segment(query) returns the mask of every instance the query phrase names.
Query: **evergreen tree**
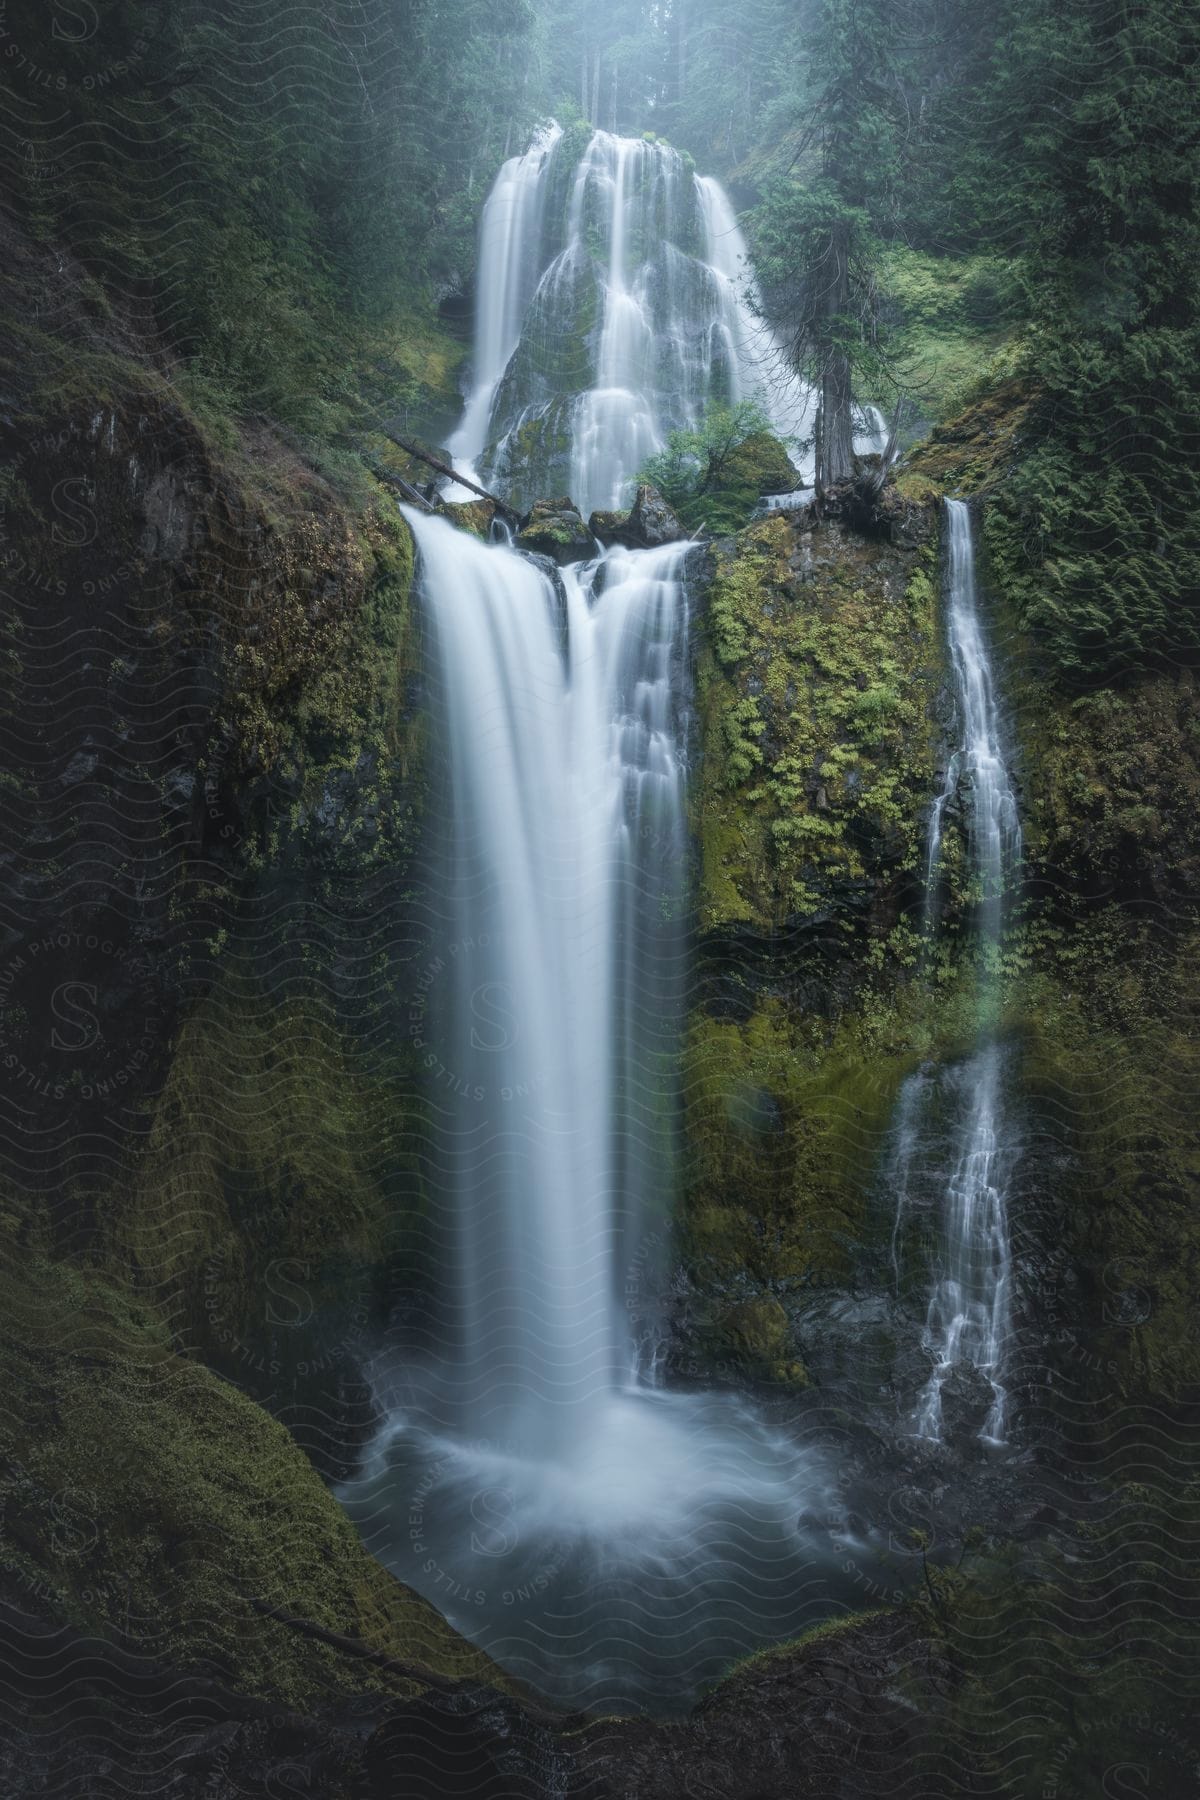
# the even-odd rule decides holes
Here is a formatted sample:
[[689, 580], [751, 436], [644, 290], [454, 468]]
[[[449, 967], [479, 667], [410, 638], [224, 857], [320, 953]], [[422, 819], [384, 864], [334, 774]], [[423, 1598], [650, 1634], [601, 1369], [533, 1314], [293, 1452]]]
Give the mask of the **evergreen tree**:
[[809, 121], [796, 147], [793, 175], [775, 180], [753, 218], [760, 273], [769, 311], [783, 328], [791, 360], [819, 392], [816, 463], [818, 485], [827, 486], [846, 479], [853, 471], [852, 399], [856, 376], [869, 376], [876, 387], [883, 363], [878, 311], [878, 220], [892, 208], [899, 160], [897, 97], [902, 91], [896, 33], [904, 24], [894, 0], [822, 0], [810, 40], [803, 109]]

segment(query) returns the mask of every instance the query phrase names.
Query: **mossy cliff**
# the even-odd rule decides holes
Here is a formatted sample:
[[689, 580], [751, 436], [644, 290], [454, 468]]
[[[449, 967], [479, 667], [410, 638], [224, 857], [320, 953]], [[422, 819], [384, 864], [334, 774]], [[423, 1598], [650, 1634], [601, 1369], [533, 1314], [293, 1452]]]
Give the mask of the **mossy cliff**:
[[4, 1526], [4, 1597], [97, 1636], [110, 1632], [141, 1655], [182, 1667], [204, 1668], [225, 1682], [299, 1706], [349, 1693], [415, 1691], [422, 1685], [270, 1616], [272, 1607], [408, 1666], [459, 1679], [496, 1675], [490, 1663], [455, 1635], [431, 1606], [390, 1578], [363, 1548], [357, 1534], [283, 1426], [199, 1363], [176, 1355], [154, 1313], [96, 1275], [33, 1261], [0, 1276], [4, 1300], [0, 1359], [5, 1393], [0, 1418], [0, 1497]]
[[887, 1250], [894, 1217], [880, 1181], [882, 1150], [902, 1079], [927, 1058], [944, 1066], [970, 1052], [979, 1026], [968, 939], [964, 820], [952, 807], [946, 822], [939, 932], [932, 948], [920, 943], [927, 819], [952, 743], [954, 716], [942, 637], [937, 530], [941, 492], [975, 492], [983, 590], [1014, 741], [1025, 845], [1025, 880], [1013, 931], [991, 979], [998, 1027], [1014, 1048], [1014, 1099], [1028, 1148], [1014, 1220], [1019, 1272], [1017, 1304], [1029, 1384], [1176, 1398], [1196, 1384], [1200, 1363], [1186, 1320], [1200, 1251], [1190, 1207], [1200, 1155], [1189, 1095], [1199, 1073], [1189, 1022], [1197, 1000], [1195, 895], [1200, 887], [1200, 710], [1191, 673], [1160, 674], [1078, 696], [1053, 681], [989, 551], [990, 500], [1021, 453], [1029, 392], [1016, 385], [978, 401], [912, 456], [876, 519], [843, 504], [821, 522], [809, 511], [768, 516], [714, 550], [698, 626], [695, 683], [698, 737], [692, 811], [699, 858], [697, 1000], [687, 1023], [681, 1257], [688, 1281], [680, 1357], [795, 1383], [822, 1297], [891, 1287]]
[[1022, 1086], [1047, 1175], [1020, 1226], [1027, 1258], [1023, 1332], [1063, 1379], [1093, 1395], [1180, 1400], [1200, 1385], [1200, 1352], [1188, 1323], [1200, 1262], [1193, 1201], [1200, 1153], [1192, 1105], [1198, 1072], [1192, 1021], [1200, 998], [1196, 952], [1200, 931], [1200, 697], [1192, 669], [1138, 672], [1082, 692], [1067, 681], [1044, 606], [1030, 603], [1030, 580], [1016, 553], [1006, 487], [1028, 452], [1039, 395], [1027, 382], [1012, 381], [982, 395], [914, 452], [900, 483], [913, 493], [932, 485], [976, 496], [980, 565], [1001, 656], [1003, 684], [1020, 753], [1026, 869], [1021, 939], [1006, 971], [1006, 1018], [1021, 1047]]
[[[55, 332], [29, 325], [5, 367], [2, 648], [5, 751], [3, 853], [8, 883], [0, 1006], [6, 1495], [0, 1602], [60, 1626], [144, 1641], [171, 1668], [214, 1666], [230, 1689], [308, 1701], [321, 1693], [397, 1687], [398, 1677], [253, 1610], [255, 1598], [411, 1666], [480, 1676], [487, 1665], [366, 1554], [309, 1460], [331, 1474], [352, 1442], [338, 1407], [369, 1428], [369, 1404], [350, 1378], [357, 1335], [377, 1321], [374, 1282], [391, 1257], [412, 1253], [403, 1221], [419, 1217], [423, 1188], [410, 1143], [414, 1106], [396, 1024], [413, 947], [406, 912], [424, 792], [420, 638], [412, 599], [413, 545], [392, 498], [357, 459], [189, 404], [129, 320], [92, 305], [83, 273], [17, 240], [7, 270], [55, 298]], [[54, 1495], [66, 1510], [58, 1533], [45, 1520]]]
[[795, 1381], [802, 1373], [781, 1300], [800, 1289], [849, 1282], [866, 1238], [872, 1170], [899, 1082], [928, 1044], [928, 1022], [914, 984], [918, 944], [910, 913], [921, 879], [923, 828], [941, 752], [945, 673], [938, 623], [937, 513], [889, 494], [884, 510], [860, 516], [851, 495], [819, 517], [812, 509], [770, 515], [714, 548], [699, 629], [695, 679], [699, 768], [691, 799], [698, 851], [699, 1001], [689, 1017], [684, 1069], [686, 1186], [681, 1237], [709, 1343], [757, 1373]]

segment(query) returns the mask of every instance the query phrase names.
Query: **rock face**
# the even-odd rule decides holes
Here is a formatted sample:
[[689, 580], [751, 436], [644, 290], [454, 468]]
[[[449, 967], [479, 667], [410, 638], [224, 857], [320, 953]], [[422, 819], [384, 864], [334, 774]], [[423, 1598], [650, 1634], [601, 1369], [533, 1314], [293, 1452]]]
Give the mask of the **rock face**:
[[[418, 1642], [370, 1622], [385, 1588], [311, 1466], [337, 1477], [372, 1420], [356, 1358], [391, 1227], [416, 1190], [410, 1146], [376, 1149], [413, 1094], [402, 1048], [382, 1062], [371, 1044], [406, 1044], [393, 983], [409, 986], [404, 950], [380, 950], [378, 919], [401, 919], [423, 791], [412, 541], [390, 493], [367, 482], [345, 492], [260, 422], [230, 452], [159, 378], [130, 325], [100, 326], [55, 257], [27, 244], [22, 253], [57, 296], [62, 343], [49, 336], [16, 373], [0, 434], [0, 460], [18, 473], [0, 501], [3, 761], [0, 855], [6, 899], [0, 1019], [5, 1311], [13, 1326], [0, 1350], [7, 1391], [26, 1394], [28, 1415], [75, 1419], [71, 1432], [5, 1438], [19, 1464], [0, 1497], [7, 1520], [47, 1515], [47, 1495], [78, 1490], [89, 1561], [57, 1566], [63, 1535], [32, 1531], [26, 1594], [97, 1629], [143, 1614], [166, 1657], [203, 1656], [203, 1589], [229, 1681], [255, 1687], [289, 1656], [284, 1627], [232, 1627], [236, 1594], [269, 1593], [398, 1655]], [[152, 1521], [159, 1563], [129, 1545], [122, 1519]], [[113, 1352], [72, 1353], [93, 1314]], [[93, 1598], [72, 1607], [75, 1570]], [[457, 1642], [429, 1611], [433, 1642]], [[0, 286], [13, 274], [6, 236]], [[273, 1507], [288, 1523], [261, 1529]], [[110, 1430], [107, 1451], [87, 1434]]]
[[[815, 1298], [854, 1287], [871, 1233], [872, 1175], [899, 1084], [917, 1057], [919, 1021], [902, 960], [910, 954], [904, 913], [918, 889], [924, 817], [944, 736], [934, 709], [943, 680], [933, 509], [925, 509], [919, 546], [900, 546], [809, 510], [768, 515], [712, 549], [698, 609], [693, 821], [700, 859], [697, 1002], [689, 1018], [685, 1055], [684, 1295], [680, 1303], [680, 1353], [745, 1366], [751, 1351], [772, 1380], [803, 1383]], [[890, 1017], [890, 1030], [875, 1039], [875, 1007]]]
[[[72, 1624], [96, 1634], [140, 1632], [142, 1656], [169, 1653], [181, 1668], [208, 1668], [245, 1691], [273, 1691], [293, 1706], [384, 1688], [376, 1662], [338, 1657], [270, 1613], [271, 1606], [334, 1634], [360, 1633], [364, 1648], [456, 1678], [497, 1679], [492, 1664], [455, 1634], [431, 1605], [390, 1577], [373, 1558], [284, 1425], [208, 1368], [174, 1350], [162, 1321], [118, 1289], [62, 1266], [43, 1265], [20, 1273], [0, 1269], [0, 1369], [7, 1401], [0, 1462], [0, 1513], [4, 1521], [3, 1590], [19, 1589], [18, 1605], [42, 1607], [53, 1595]], [[27, 1342], [29, 1318], [37, 1318], [46, 1341]]]
[[592, 535], [578, 510], [570, 499], [564, 496], [555, 500], [536, 501], [516, 540], [516, 548], [547, 556], [560, 566], [589, 559], [595, 554], [595, 545]]
[[595, 510], [590, 516], [588, 523], [589, 529], [595, 538], [605, 547], [618, 546], [629, 548], [638, 548], [636, 539], [630, 529], [630, 511]]
[[481, 497], [465, 502], [443, 502], [438, 509], [452, 524], [485, 540], [489, 538], [493, 522], [497, 514], [496, 502], [490, 498]]

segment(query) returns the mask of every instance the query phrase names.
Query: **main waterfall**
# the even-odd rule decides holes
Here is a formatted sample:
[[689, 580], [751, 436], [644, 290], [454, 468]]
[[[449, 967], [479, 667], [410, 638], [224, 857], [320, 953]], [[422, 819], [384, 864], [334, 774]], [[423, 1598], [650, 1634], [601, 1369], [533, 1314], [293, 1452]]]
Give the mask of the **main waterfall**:
[[[431, 1109], [429, 1226], [440, 1295], [432, 1329], [395, 1335], [368, 1371], [383, 1420], [345, 1502], [378, 1555], [506, 1665], [581, 1703], [683, 1705], [734, 1656], [799, 1632], [844, 1602], [847, 1534], [831, 1542], [831, 1470], [735, 1392], [673, 1391], [660, 1382], [656, 1308], [669, 1264], [686, 918], [687, 544], [608, 552], [562, 570], [409, 509], [427, 631], [437, 830], [419, 908], [428, 944], [407, 1019]], [[768, 389], [773, 353], [736, 275], [742, 248], [725, 199], [664, 146], [594, 134], [571, 168], [556, 129], [504, 167], [485, 209], [474, 387], [451, 453], [518, 497], [568, 488], [585, 509], [616, 500], [640, 461], [675, 423], [695, 422], [710, 399]]]
[[459, 1316], [451, 1322], [454, 1413], [465, 1429], [541, 1452], [565, 1451], [592, 1422], [591, 1405], [633, 1378], [635, 1350], [623, 1279], [642, 1238], [646, 1211], [665, 1184], [681, 965], [680, 918], [686, 848], [678, 671], [683, 667], [684, 594], [679, 571], [688, 546], [614, 554], [554, 583], [531, 562], [503, 547], [486, 547], [443, 522], [409, 512], [433, 615], [449, 781], [446, 831], [435, 862], [444, 936], [431, 954], [411, 1036], [434, 1083], [445, 1179], [453, 1197]]
[[555, 574], [503, 544], [485, 545], [444, 521], [409, 510], [433, 650], [431, 707], [445, 774], [425, 907], [430, 942], [407, 1018], [432, 1109], [430, 1176], [438, 1202], [431, 1224], [443, 1294], [435, 1333], [386, 1345], [368, 1372], [383, 1417], [361, 1474], [341, 1494], [376, 1554], [507, 1666], [582, 1704], [681, 1706], [733, 1657], [813, 1625], [838, 1603], [844, 1580], [830, 1537], [832, 1478], [819, 1451], [801, 1448], [735, 1392], [673, 1391], [658, 1383], [652, 1319], [669, 1236], [680, 1006], [683, 985], [685, 646], [684, 546], [610, 553]]

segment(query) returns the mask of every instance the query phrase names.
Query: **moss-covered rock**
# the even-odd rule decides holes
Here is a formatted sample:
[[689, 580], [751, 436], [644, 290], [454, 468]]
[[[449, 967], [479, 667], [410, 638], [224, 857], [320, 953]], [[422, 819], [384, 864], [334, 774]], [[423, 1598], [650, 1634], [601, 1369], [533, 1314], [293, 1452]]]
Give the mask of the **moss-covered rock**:
[[1036, 397], [1025, 377], [1015, 375], [986, 390], [961, 412], [936, 425], [928, 438], [911, 450], [896, 480], [901, 492], [919, 501], [927, 501], [942, 493], [977, 493], [997, 485], [1017, 462]]
[[560, 565], [585, 560], [595, 554], [594, 540], [579, 511], [568, 497], [536, 501], [516, 540], [517, 548], [548, 557]]
[[492, 525], [497, 513], [496, 503], [489, 499], [480, 498], [468, 502], [444, 503], [440, 509], [443, 516], [460, 529], [465, 530], [486, 541], [490, 537]]
[[232, 1686], [302, 1706], [340, 1693], [396, 1691], [398, 1677], [269, 1616], [271, 1607], [402, 1662], [455, 1678], [497, 1677], [489, 1662], [450, 1631], [431, 1606], [390, 1577], [372, 1558], [285, 1428], [214, 1373], [174, 1354], [153, 1312], [89, 1273], [9, 1255], [0, 1278], [0, 1359], [4, 1396], [0, 1414], [0, 1503], [4, 1524], [0, 1579], [7, 1596], [31, 1611], [101, 1634], [115, 1632], [149, 1658], [163, 1656], [180, 1668], [206, 1667]]
[[895, 916], [896, 891], [917, 867], [923, 813], [931, 794], [937, 734], [932, 708], [942, 679], [932, 525], [927, 520], [923, 547], [907, 551], [863, 537], [832, 519], [818, 521], [812, 512], [769, 516], [715, 550], [697, 684], [703, 739], [701, 777], [693, 792], [694, 818], [701, 845], [700, 916], [705, 931], [744, 925], [767, 931], [792, 922], [850, 927], [870, 914]]
[[[872, 1216], [873, 1179], [900, 1082], [923, 1056], [969, 1039], [969, 1002], [949, 962], [932, 997], [917, 979], [921, 944], [909, 909], [919, 900], [923, 831], [941, 747], [938, 699], [945, 677], [939, 626], [933, 519], [928, 512], [904, 503], [905, 530], [893, 544], [891, 512], [865, 519], [869, 532], [812, 510], [768, 516], [713, 550], [697, 665], [700, 760], [691, 803], [699, 853], [700, 1001], [688, 1020], [683, 1071], [685, 1176], [680, 1241], [695, 1296], [689, 1319], [712, 1357], [744, 1363], [750, 1347], [733, 1321], [777, 1322], [804, 1291], [852, 1283], [880, 1223]], [[776, 1379], [802, 1356], [793, 1338], [760, 1342], [751, 1359]]]

